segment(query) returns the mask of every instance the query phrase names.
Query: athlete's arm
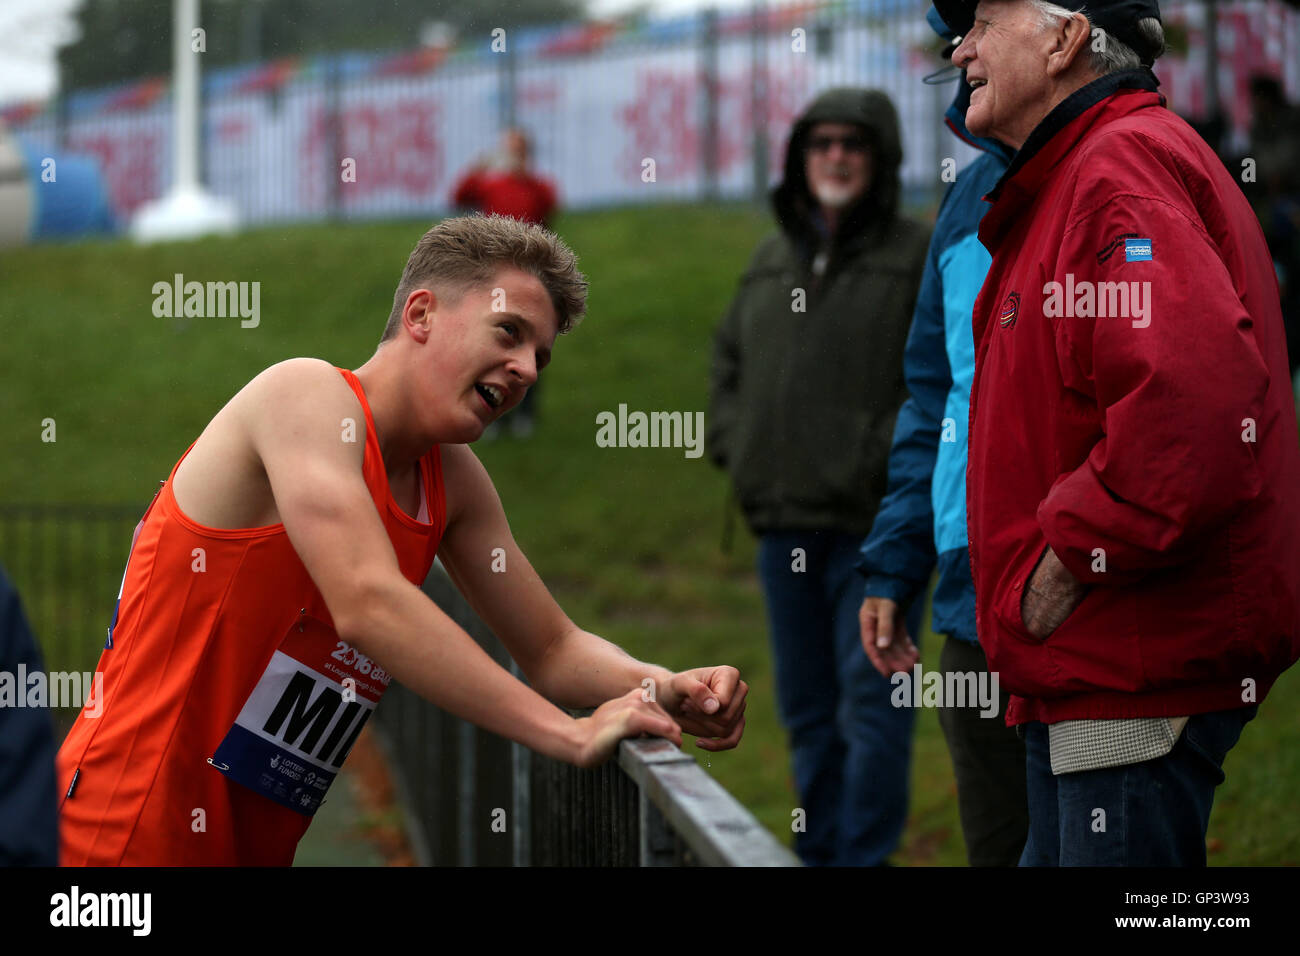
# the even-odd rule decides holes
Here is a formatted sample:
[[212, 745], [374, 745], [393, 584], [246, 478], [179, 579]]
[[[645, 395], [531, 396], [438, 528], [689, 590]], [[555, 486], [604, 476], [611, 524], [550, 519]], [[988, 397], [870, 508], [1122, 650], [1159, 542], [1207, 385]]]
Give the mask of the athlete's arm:
[[[375, 659], [407, 687], [451, 713], [554, 758], [589, 767], [609, 757], [621, 738], [647, 732], [681, 743], [680, 730], [659, 706], [630, 693], [601, 707], [591, 717], [576, 721], [504, 670], [418, 588], [404, 578], [362, 473], [365, 419], [359, 402], [335, 369], [323, 362], [300, 358], [275, 367], [256, 379], [257, 399], [244, 404], [244, 427], [264, 468], [289, 539], [324, 598], [339, 636]], [[357, 441], [345, 441], [344, 419], [357, 423]]]
[[459, 590], [505, 645], [531, 683], [542, 695], [570, 708], [588, 707], [635, 690], [658, 701], [688, 732], [703, 738], [698, 745], [711, 751], [735, 747], [743, 733], [745, 697], [748, 689], [734, 667], [707, 667], [676, 673], [635, 659], [615, 645], [575, 625], [559, 607], [515, 541], [497, 493], [485, 469], [467, 445], [448, 445], [441, 448], [448, 514], [439, 556]]

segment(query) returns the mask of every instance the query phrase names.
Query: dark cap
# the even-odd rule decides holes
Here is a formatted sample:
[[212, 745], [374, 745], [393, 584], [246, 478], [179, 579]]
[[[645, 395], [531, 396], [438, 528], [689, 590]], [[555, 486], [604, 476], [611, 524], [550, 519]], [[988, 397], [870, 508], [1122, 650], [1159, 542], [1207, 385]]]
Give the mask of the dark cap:
[[[1138, 32], [1137, 25], [1140, 20], [1149, 17], [1161, 20], [1157, 0], [1086, 0], [1053, 0], [1057, 6], [1076, 12], [1083, 10], [1094, 27], [1100, 28], [1134, 50], [1146, 65], [1152, 64], [1156, 53]], [[945, 23], [959, 35], [966, 36], [973, 24], [978, 0], [933, 0], [934, 5]]]

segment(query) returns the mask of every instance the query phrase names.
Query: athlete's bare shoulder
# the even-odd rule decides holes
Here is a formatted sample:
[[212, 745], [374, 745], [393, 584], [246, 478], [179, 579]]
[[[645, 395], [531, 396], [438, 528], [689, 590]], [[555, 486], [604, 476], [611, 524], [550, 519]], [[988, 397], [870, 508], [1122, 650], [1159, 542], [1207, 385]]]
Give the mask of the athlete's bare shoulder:
[[335, 367], [321, 359], [302, 357], [285, 360], [269, 367], [252, 379], [231, 402], [247, 397], [250, 405], [255, 410], [258, 402], [268, 399], [278, 399], [277, 407], [262, 409], [273, 414], [278, 410], [291, 411], [295, 408], [310, 408], [318, 401], [336, 404], [348, 398], [359, 407], [356, 397]]
[[181, 509], [191, 519], [206, 526], [223, 529], [257, 528], [278, 524], [280, 519], [260, 450], [278, 435], [289, 441], [314, 433], [339, 439], [345, 418], [354, 421], [357, 453], [365, 443], [365, 419], [358, 400], [338, 371], [326, 361], [309, 358], [295, 358], [273, 365], [252, 379], [212, 419], [178, 469], [172, 490]]

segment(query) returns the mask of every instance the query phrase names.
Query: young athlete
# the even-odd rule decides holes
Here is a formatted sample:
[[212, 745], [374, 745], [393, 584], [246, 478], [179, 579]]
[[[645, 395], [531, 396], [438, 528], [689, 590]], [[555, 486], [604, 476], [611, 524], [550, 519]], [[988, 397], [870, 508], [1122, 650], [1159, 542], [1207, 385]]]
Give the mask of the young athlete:
[[[550, 358], [553, 342], [583, 314], [587, 286], [571, 251], [551, 232], [507, 218], [478, 216], [443, 221], [424, 235], [407, 261], [380, 348], [356, 373], [309, 358], [287, 360], [259, 374], [217, 414], [172, 470], [138, 528], [100, 668], [104, 675], [102, 699], [88, 702], [58, 754], [63, 864], [287, 864], [363, 723], [392, 678], [455, 715], [558, 759], [589, 767], [610, 758], [619, 740], [648, 732], [680, 743], [685, 730], [706, 750], [732, 749], [743, 736], [746, 686], [732, 666], [707, 667], [676, 673], [637, 660], [568, 620], [514, 541], [491, 479], [467, 444], [518, 403]], [[528, 679], [531, 689], [499, 666], [419, 589], [437, 554], [474, 609], [502, 640]], [[560, 709], [598, 706], [590, 717], [574, 719]]]

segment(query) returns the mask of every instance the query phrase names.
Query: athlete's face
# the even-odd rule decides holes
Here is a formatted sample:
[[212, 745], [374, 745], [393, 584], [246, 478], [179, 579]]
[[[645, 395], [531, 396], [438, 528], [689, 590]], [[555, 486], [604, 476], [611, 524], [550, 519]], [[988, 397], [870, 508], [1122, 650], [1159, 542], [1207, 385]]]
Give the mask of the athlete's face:
[[517, 405], [549, 360], [558, 329], [558, 317], [543, 284], [535, 276], [514, 268], [502, 268], [491, 282], [463, 294], [459, 300], [437, 302], [429, 315], [429, 335], [420, 369], [437, 425], [442, 441], [465, 443], [475, 441], [488, 425]]

